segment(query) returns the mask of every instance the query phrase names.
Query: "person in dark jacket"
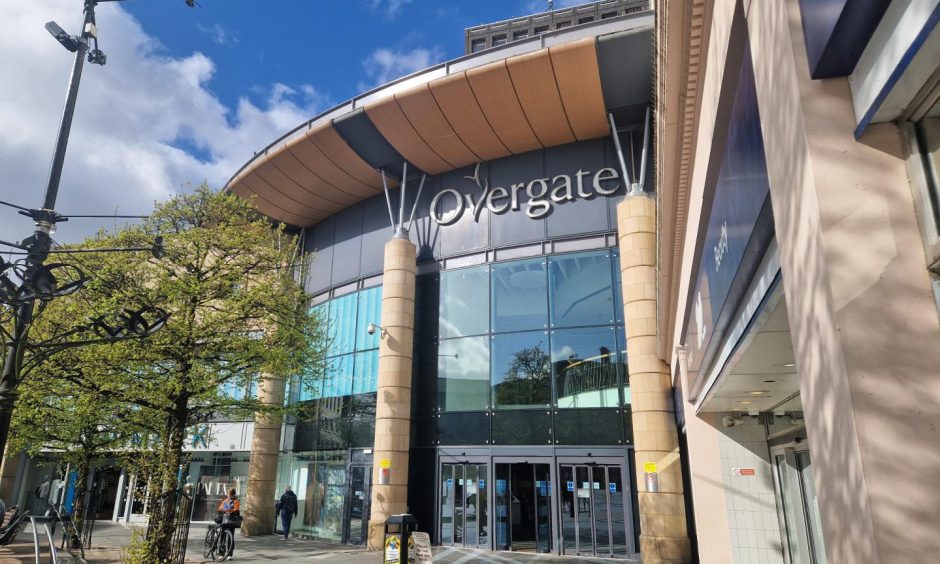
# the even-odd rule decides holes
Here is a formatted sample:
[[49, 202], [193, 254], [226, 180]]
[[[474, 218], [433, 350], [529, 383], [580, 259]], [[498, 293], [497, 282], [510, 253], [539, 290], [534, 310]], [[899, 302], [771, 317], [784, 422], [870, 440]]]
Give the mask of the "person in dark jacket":
[[289, 536], [289, 531], [292, 519], [298, 514], [298, 506], [296, 494], [291, 490], [291, 486], [287, 485], [277, 504], [277, 511], [280, 516], [282, 526], [283, 540], [287, 540]]

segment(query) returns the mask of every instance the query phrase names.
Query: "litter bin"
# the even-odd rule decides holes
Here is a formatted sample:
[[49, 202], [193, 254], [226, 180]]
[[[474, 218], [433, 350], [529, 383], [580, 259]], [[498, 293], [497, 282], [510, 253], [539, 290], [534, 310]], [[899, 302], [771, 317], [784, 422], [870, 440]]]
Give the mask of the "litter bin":
[[413, 563], [415, 559], [412, 553], [413, 541], [410, 536], [417, 528], [417, 519], [411, 514], [391, 515], [386, 521], [385, 526], [384, 559], [384, 564], [398, 564]]

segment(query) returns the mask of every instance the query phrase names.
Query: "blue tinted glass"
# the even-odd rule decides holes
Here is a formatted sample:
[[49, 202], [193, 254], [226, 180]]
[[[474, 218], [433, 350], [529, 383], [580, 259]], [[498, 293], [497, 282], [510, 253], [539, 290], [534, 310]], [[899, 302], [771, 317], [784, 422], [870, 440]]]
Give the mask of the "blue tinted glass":
[[356, 340], [356, 332], [358, 293], [353, 293], [330, 301], [330, 340], [328, 356], [331, 356], [353, 352]]
[[325, 371], [320, 371], [323, 377], [315, 379], [308, 373], [303, 380], [299, 378], [295, 380], [297, 389], [296, 392], [297, 401], [301, 402], [324, 397], [324, 393], [326, 388], [328, 375]]
[[547, 327], [548, 315], [546, 259], [541, 258], [532, 260], [516, 261], [494, 265], [492, 269], [492, 331], [497, 332], [543, 329]]
[[624, 306], [622, 298], [622, 276], [620, 262], [620, 254], [618, 249], [611, 249], [611, 259], [613, 271], [614, 282], [613, 286], [614, 292], [614, 308], [615, 318], [617, 323], [623, 323]]
[[440, 342], [438, 356], [438, 376], [439, 406], [444, 412], [465, 411], [481, 411], [488, 408], [489, 388], [489, 341], [487, 337], [469, 337]]
[[369, 323], [374, 323], [381, 326], [381, 314], [382, 286], [360, 291], [359, 294], [358, 325], [356, 332], [356, 350], [365, 350], [379, 347], [379, 330], [372, 335], [368, 335], [367, 328]]
[[597, 327], [556, 331], [552, 331], [552, 348], [551, 359], [554, 375], [558, 408], [596, 407], [617, 407], [619, 403], [619, 375], [617, 359], [616, 332], [615, 327]]
[[489, 329], [489, 268], [486, 266], [441, 272], [440, 286], [439, 332], [441, 338], [485, 334]]
[[532, 408], [543, 408], [551, 404], [551, 376], [548, 333], [544, 331], [496, 335], [492, 337], [492, 377], [493, 401], [496, 408], [501, 409]]
[[323, 394], [323, 398], [348, 396], [352, 394], [353, 367], [353, 361], [354, 355], [344, 355], [328, 359]]
[[379, 355], [378, 356], [378, 349], [355, 354], [355, 374], [353, 380], [352, 394], [362, 394], [370, 392], [374, 392], [377, 390], [378, 368]]
[[607, 324], [613, 323], [614, 319], [612, 271], [609, 253], [604, 251], [557, 256], [549, 258], [549, 279], [552, 327], [565, 327]]
[[258, 378], [252, 378], [248, 386], [248, 397], [254, 399], [258, 398]]

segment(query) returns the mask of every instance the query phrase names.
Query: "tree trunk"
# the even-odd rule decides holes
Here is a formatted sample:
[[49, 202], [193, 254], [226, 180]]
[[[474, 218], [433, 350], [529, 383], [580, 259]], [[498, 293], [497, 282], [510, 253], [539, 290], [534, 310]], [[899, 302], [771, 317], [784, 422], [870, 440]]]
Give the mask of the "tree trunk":
[[76, 536], [68, 540], [73, 548], [77, 548], [81, 545], [82, 530], [85, 525], [86, 517], [85, 513], [86, 507], [86, 495], [88, 491], [88, 482], [90, 471], [92, 455], [88, 450], [83, 449], [80, 458], [76, 464], [76, 480], [75, 499], [72, 516]]
[[179, 488], [178, 476], [183, 457], [183, 449], [186, 417], [175, 414], [167, 418], [166, 434], [158, 469], [154, 477], [154, 487], [160, 487], [158, 502], [153, 504], [149, 517], [147, 547], [146, 552], [147, 562], [163, 563], [168, 562], [171, 556], [171, 541], [175, 530]]

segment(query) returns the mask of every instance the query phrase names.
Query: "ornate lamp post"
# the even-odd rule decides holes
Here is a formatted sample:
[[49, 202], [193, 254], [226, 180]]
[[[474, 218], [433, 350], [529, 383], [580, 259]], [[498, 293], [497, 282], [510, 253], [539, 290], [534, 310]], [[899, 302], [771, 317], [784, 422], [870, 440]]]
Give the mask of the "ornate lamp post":
[[[20, 250], [24, 258], [10, 263], [0, 260], [0, 316], [9, 315], [9, 331], [0, 322], [0, 334], [5, 339], [3, 365], [0, 374], [0, 453], [4, 453], [18, 386], [26, 369], [31, 369], [57, 351], [89, 344], [145, 337], [160, 329], [166, 323], [167, 313], [159, 309], [126, 310], [108, 318], [101, 316], [41, 343], [30, 343], [29, 333], [36, 311], [36, 301], [43, 302], [79, 291], [89, 279], [81, 269], [65, 263], [44, 264], [51, 253], [62, 252], [52, 250], [51, 234], [56, 224], [69, 219], [54, 210], [85, 58], [92, 64], [105, 65], [107, 57], [98, 47], [98, 32], [95, 19], [95, 9], [99, 3], [121, 0], [84, 0], [84, 18], [80, 35], [70, 35], [54, 22], [47, 23], [45, 27], [60, 44], [75, 55], [64, 111], [58, 134], [50, 172], [41, 208], [33, 209], [7, 204], [19, 209], [19, 213], [33, 219], [35, 226], [33, 234], [18, 244], [4, 242], [0, 243]], [[158, 238], [151, 249], [105, 249], [109, 251], [151, 251], [157, 258], [163, 254], [162, 241]], [[186, 0], [186, 5], [195, 6], [195, 1]]]

